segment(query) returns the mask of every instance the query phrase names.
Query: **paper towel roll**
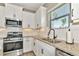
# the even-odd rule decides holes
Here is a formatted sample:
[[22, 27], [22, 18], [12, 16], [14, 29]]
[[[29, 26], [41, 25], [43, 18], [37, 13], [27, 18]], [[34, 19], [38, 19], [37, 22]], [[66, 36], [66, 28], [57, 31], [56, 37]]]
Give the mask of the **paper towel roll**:
[[67, 33], [67, 38], [66, 42], [69, 43], [73, 43], [72, 34], [70, 30], [70, 28]]

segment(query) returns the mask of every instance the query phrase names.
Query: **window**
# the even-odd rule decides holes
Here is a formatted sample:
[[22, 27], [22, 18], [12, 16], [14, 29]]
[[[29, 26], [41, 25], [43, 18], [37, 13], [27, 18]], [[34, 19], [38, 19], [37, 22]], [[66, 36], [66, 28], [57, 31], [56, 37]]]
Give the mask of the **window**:
[[66, 4], [64, 4], [57, 8], [53, 11], [51, 13], [51, 19], [50, 17], [51, 24], [51, 28], [65, 28], [69, 27], [70, 23], [70, 12], [71, 8], [70, 10], [70, 4], [68, 3]]

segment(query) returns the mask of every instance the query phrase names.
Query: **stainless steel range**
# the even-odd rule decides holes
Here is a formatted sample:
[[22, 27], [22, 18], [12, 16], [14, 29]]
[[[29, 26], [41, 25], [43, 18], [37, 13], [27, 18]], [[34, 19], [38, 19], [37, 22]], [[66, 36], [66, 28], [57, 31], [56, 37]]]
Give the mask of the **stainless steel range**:
[[23, 52], [23, 41], [22, 32], [8, 32], [7, 37], [4, 39], [3, 44], [4, 42], [3, 47], [3, 49], [4, 55], [8, 55], [11, 56], [12, 54], [12, 56], [16, 55], [14, 56], [19, 55], [21, 55]]

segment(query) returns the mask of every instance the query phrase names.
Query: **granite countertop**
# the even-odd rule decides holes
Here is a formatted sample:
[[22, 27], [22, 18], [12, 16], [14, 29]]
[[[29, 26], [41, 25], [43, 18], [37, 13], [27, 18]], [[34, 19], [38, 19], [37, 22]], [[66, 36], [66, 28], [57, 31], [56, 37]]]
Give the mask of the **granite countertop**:
[[57, 43], [52, 43], [46, 40], [43, 40], [42, 37], [38, 36], [26, 36], [28, 37], [32, 37], [46, 43], [49, 44], [49, 45], [59, 49], [68, 53], [72, 55], [77, 56], [79, 55], [79, 43], [69, 44], [68, 45], [65, 41], [57, 39], [55, 39], [61, 42]]

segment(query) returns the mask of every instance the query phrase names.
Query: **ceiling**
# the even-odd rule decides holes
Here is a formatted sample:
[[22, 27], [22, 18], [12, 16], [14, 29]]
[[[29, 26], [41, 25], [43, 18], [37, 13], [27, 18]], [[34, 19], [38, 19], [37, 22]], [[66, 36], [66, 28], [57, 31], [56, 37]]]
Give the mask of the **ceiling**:
[[56, 5], [58, 4], [56, 3], [10, 3], [12, 4], [20, 6], [26, 9], [27, 10], [34, 12], [36, 12], [40, 6], [43, 6], [47, 8], [47, 10], [48, 10], [55, 6]]
[[57, 5], [59, 3], [47, 3], [46, 6], [47, 10], [49, 10]]
[[42, 4], [43, 3], [11, 3], [19, 6], [20, 6], [24, 8], [32, 11], [36, 11]]

